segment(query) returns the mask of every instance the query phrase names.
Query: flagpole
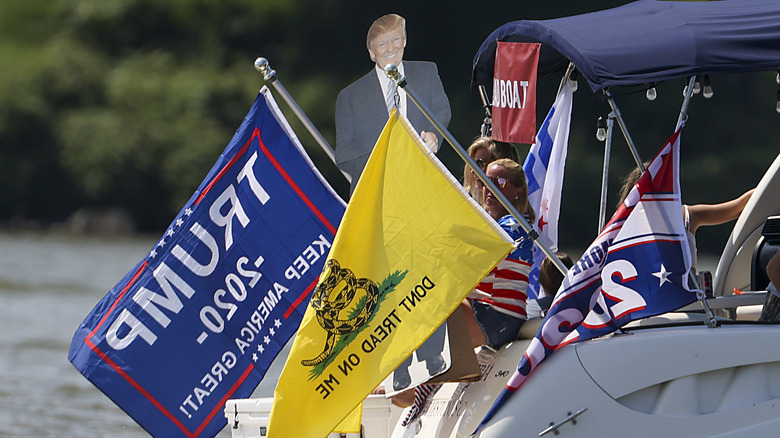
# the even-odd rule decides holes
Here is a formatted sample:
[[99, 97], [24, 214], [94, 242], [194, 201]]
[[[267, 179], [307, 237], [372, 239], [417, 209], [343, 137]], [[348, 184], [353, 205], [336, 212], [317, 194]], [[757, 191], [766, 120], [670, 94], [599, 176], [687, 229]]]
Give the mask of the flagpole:
[[[256, 70], [262, 74], [265, 81], [270, 82], [314, 138], [331, 161], [336, 164], [334, 151], [321, 134], [278, 79], [276, 75], [276, 71], [271, 68], [266, 58], [260, 57], [255, 60], [254, 65]], [[352, 176], [339, 168], [339, 169], [348, 182], [352, 183]]]
[[440, 123], [425, 104], [419, 98], [415, 91], [407, 86], [406, 78], [398, 70], [395, 64], [388, 64], [384, 69], [386, 74], [400, 87], [404, 90], [425, 116], [451, 145], [458, 154], [471, 168], [484, 185], [488, 188], [507, 210], [519, 223], [524, 230], [565, 277], [568, 269], [551, 249], [539, 236], [525, 218], [516, 209], [493, 183], [448, 130]]

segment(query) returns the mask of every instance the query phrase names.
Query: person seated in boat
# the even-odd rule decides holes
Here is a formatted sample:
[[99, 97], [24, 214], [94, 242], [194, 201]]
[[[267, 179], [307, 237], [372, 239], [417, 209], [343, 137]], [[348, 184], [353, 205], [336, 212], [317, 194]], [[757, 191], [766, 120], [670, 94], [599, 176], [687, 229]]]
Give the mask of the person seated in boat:
[[[499, 158], [509, 158], [516, 162], [520, 162], [518, 150], [511, 144], [497, 141], [487, 136], [481, 136], [474, 140], [469, 147], [467, 151], [469, 155], [484, 172], [488, 164]], [[464, 188], [478, 203], [482, 204], [482, 184], [472, 168], [467, 164], [464, 165], [463, 184]]]
[[[543, 318], [549, 309], [556, 294], [564, 278], [564, 274], [557, 268], [549, 258], [544, 258], [540, 266], [539, 272], [540, 296], [536, 299], [527, 299], [526, 310], [528, 319]], [[556, 255], [567, 268], [573, 267], [573, 262], [569, 256], [563, 252], [557, 252]]]
[[[564, 274], [557, 268], [549, 258], [545, 258], [540, 265], [539, 282], [545, 297], [554, 297], [560, 287], [564, 278]], [[573, 261], [565, 252], [557, 252], [556, 255], [561, 262], [568, 268], [573, 267]]]
[[[477, 286], [490, 291], [494, 290], [492, 282], [508, 277], [505, 281], [510, 282], [521, 292], [521, 297], [514, 297], [495, 305], [508, 308], [507, 314], [490, 310], [491, 304], [481, 304], [471, 305], [468, 298], [461, 305], [466, 315], [466, 323], [474, 347], [487, 344], [493, 348], [497, 348], [515, 338], [525, 318], [522, 308], [525, 304], [525, 290], [528, 286], [528, 277], [533, 259], [533, 243], [505, 208], [500, 212], [494, 204], [502, 205], [491, 194], [489, 198], [493, 213], [490, 206], [485, 207], [491, 215], [516, 241], [521, 240], [523, 244], [514, 251], [498, 266], [504, 273], [496, 273], [496, 268]], [[518, 163], [519, 155], [516, 148], [510, 143], [498, 142], [489, 137], [479, 137], [472, 143], [467, 152], [487, 174], [505, 195], [520, 212], [530, 211], [529, 222], [534, 220], [533, 210], [528, 205], [528, 189], [525, 183], [525, 173]], [[419, 408], [436, 385], [422, 385], [399, 392], [391, 398], [391, 402], [398, 407], [407, 407], [415, 405]], [[483, 205], [483, 191], [489, 192], [467, 164], [463, 172], [464, 188]], [[407, 369], [408, 363], [404, 362], [393, 373], [393, 388], [407, 386], [410, 380]], [[491, 303], [491, 299], [483, 291], [476, 300]], [[483, 332], [479, 320], [484, 320], [491, 333]], [[502, 293], [511, 293], [516, 291], [495, 290], [497, 296]], [[498, 163], [501, 170], [492, 169], [492, 163]], [[502, 319], [510, 320], [510, 324], [502, 325]], [[399, 375], [404, 381], [397, 381]], [[513, 255], [522, 259], [512, 259]], [[494, 313], [500, 317], [493, 318]], [[487, 171], [489, 164], [492, 170]], [[521, 275], [523, 280], [516, 279]], [[516, 304], [511, 300], [519, 300]]]
[[772, 257], [766, 265], [765, 270], [770, 281], [767, 287], [767, 296], [761, 313], [758, 320], [761, 321], [780, 321], [780, 292], [777, 291], [780, 284], [780, 251], [777, 251]]
[[[533, 242], [517, 221], [487, 187], [483, 187], [484, 203], [488, 213], [515, 241], [515, 249], [490, 272], [487, 276], [461, 304], [473, 346], [487, 345], [495, 349], [515, 339], [519, 329], [526, 320], [526, 290], [528, 286], [528, 278], [533, 262]], [[528, 191], [524, 172], [520, 164], [513, 160], [504, 158], [493, 162], [486, 168], [486, 175], [512, 204], [518, 212], [524, 213], [529, 223], [533, 223], [535, 216], [533, 209], [528, 205]]]
[[[749, 200], [755, 189], [751, 189], [734, 199], [722, 203], [714, 204], [703, 204], [689, 205], [683, 204], [683, 215], [689, 246], [691, 250], [692, 262], [692, 270], [695, 274], [697, 265], [697, 253], [695, 233], [700, 226], [706, 226], [719, 225], [737, 219], [743, 210]], [[619, 195], [619, 200], [617, 207], [621, 205], [642, 174], [642, 170], [637, 167], [626, 177], [620, 190]], [[644, 166], [647, 167], [650, 163], [645, 161]]]

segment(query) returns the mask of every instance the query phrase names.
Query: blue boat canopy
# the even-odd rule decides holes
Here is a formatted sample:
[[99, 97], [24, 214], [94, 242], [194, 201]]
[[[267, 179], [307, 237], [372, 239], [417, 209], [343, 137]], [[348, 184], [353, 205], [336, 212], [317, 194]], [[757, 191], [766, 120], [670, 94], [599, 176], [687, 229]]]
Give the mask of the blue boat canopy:
[[521, 20], [508, 23], [496, 29], [482, 44], [473, 61], [472, 86], [485, 85], [491, 89], [496, 41], [542, 42], [538, 71], [539, 77], [563, 73], [571, 60], [581, 76], [585, 77], [594, 93], [612, 86], [657, 83], [672, 79], [702, 74], [780, 70], [780, 0], [663, 1], [659, 0], [640, 0], [612, 9], [550, 20]]

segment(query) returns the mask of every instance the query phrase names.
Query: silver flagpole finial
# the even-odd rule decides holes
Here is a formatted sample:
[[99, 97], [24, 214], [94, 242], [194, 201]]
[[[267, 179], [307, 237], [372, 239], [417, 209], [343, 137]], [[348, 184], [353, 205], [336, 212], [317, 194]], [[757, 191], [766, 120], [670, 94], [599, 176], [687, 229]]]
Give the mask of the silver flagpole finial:
[[[263, 75], [265, 81], [270, 83], [282, 97], [304, 126], [310, 133], [333, 163], [336, 165], [335, 154], [327, 141], [317, 129], [308, 117], [298, 105], [276, 76], [276, 71], [270, 68], [269, 63], [266, 58], [260, 57], [255, 60], [254, 65], [255, 69]], [[340, 170], [349, 183], [352, 181], [352, 176], [342, 170]]]
[[259, 72], [264, 75], [264, 80], [267, 81], [271, 80], [276, 76], [276, 71], [270, 68], [268, 61], [262, 57], [258, 57], [254, 63], [255, 69]]
[[404, 87], [405, 85], [403, 82], [405, 81], [405, 77], [400, 73], [396, 65], [391, 63], [392, 64], [387, 64], [384, 68], [385, 73], [389, 77], [399, 86]]

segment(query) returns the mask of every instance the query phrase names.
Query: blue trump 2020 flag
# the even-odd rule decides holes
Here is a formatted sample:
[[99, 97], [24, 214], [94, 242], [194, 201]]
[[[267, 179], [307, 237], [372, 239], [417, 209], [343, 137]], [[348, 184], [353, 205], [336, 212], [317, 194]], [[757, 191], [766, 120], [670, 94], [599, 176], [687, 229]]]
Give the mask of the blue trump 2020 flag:
[[560, 348], [571, 343], [583, 341], [607, 334], [633, 320], [672, 311], [691, 303], [698, 295], [687, 287], [691, 265], [691, 255], [683, 222], [679, 180], [679, 129], [668, 141], [654, 159], [601, 233], [569, 271], [541, 326], [529, 345], [516, 370], [474, 433], [480, 431], [541, 362]]
[[227, 399], [249, 397], [283, 346], [296, 331], [323, 266], [346, 205], [317, 171], [264, 86], [243, 122], [213, 168], [155, 246], [94, 308], [75, 332], [68, 357], [77, 369], [155, 437], [182, 437], [215, 436], [226, 423], [222, 409]]

